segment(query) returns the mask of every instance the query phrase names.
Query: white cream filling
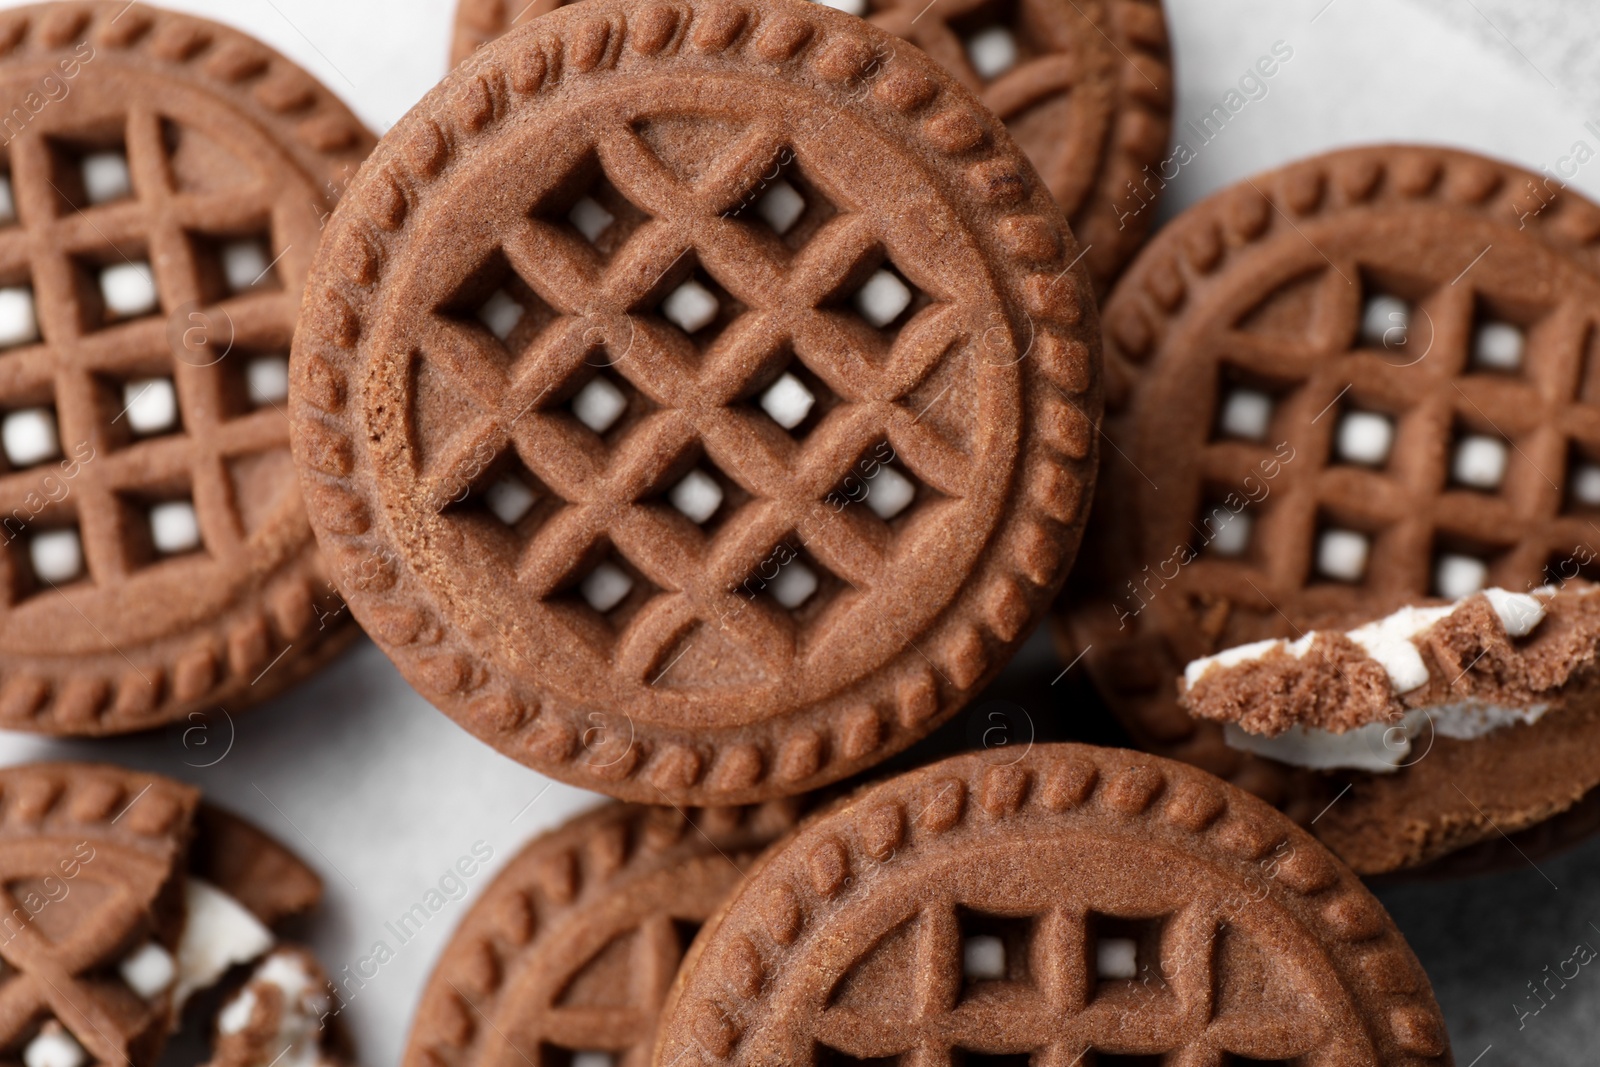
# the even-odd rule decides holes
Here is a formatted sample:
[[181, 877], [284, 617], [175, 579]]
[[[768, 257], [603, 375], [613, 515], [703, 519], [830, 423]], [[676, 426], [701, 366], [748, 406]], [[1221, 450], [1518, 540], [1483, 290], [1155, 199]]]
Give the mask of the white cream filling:
[[1414, 709], [1395, 724], [1373, 723], [1341, 733], [1296, 725], [1275, 737], [1253, 734], [1232, 722], [1224, 725], [1227, 746], [1288, 764], [1314, 770], [1345, 769], [1388, 774], [1409, 763], [1416, 738], [1429, 731], [1439, 736], [1459, 740], [1476, 740], [1504, 727], [1537, 722], [1551, 707], [1547, 702], [1518, 707], [1471, 699]]
[[[1235, 723], [1225, 724], [1225, 740], [1230, 747], [1308, 769], [1351, 769], [1386, 774], [1407, 763], [1414, 740], [1428, 725], [1440, 736], [1463, 740], [1477, 739], [1504, 727], [1535, 722], [1549, 710], [1548, 702], [1517, 707], [1470, 699], [1414, 709], [1397, 724], [1372, 723], [1342, 733], [1296, 725], [1276, 736], [1254, 735]], [[1459, 609], [1466, 599], [1440, 608], [1406, 608], [1344, 634], [1384, 668], [1397, 695], [1413, 691], [1429, 682], [1427, 667], [1413, 639]], [[1526, 595], [1495, 587], [1482, 592], [1508, 635], [1517, 639], [1529, 635], [1546, 616], [1545, 600], [1555, 593], [1553, 587], [1542, 587]], [[1239, 646], [1187, 664], [1184, 683], [1191, 689], [1214, 668], [1229, 668], [1263, 658], [1277, 650], [1302, 659], [1317, 635], [1314, 631], [1291, 643], [1277, 638]]]
[[[1438, 609], [1407, 607], [1381, 619], [1344, 634], [1384, 667], [1396, 692], [1403, 695], [1427, 683], [1427, 669], [1412, 639], [1459, 609], [1468, 597]], [[1191, 688], [1214, 668], [1228, 668], [1263, 658], [1279, 648], [1299, 659], [1306, 654], [1319, 631], [1312, 631], [1293, 643], [1273, 638], [1247, 644], [1189, 662], [1185, 669], [1185, 684]], [[1510, 638], [1526, 637], [1547, 614], [1543, 601], [1555, 592], [1551, 587], [1542, 587], [1528, 594], [1516, 593], [1498, 587], [1482, 591]]]
[[[275, 986], [282, 992], [284, 1004], [278, 1023], [278, 1029], [269, 1046], [278, 1050], [275, 1062], [283, 1067], [313, 1067], [324, 1062], [318, 1036], [321, 1030], [321, 1019], [331, 1007], [331, 1001], [325, 993], [317, 990], [316, 981], [298, 957], [290, 953], [274, 953], [263, 962], [252, 977], [251, 984], [264, 983]], [[247, 986], [232, 999], [218, 1016], [218, 1029], [224, 1035], [239, 1033], [248, 1026], [258, 1001], [255, 990]]]
[[176, 953], [178, 975], [174, 996], [174, 1012], [179, 1011], [187, 998], [195, 992], [216, 984], [231, 967], [257, 958], [269, 950], [275, 942], [272, 933], [239, 902], [203, 880], [191, 878], [185, 884], [187, 919]]
[[[273, 947], [274, 939], [270, 931], [238, 901], [204, 880], [189, 878], [185, 883], [186, 920], [175, 955], [153, 940], [131, 951], [119, 964], [119, 974], [130, 989], [143, 1000], [154, 1001], [170, 988], [169, 1017], [175, 1027], [188, 996], [216, 984], [232, 966], [256, 959]], [[269, 981], [283, 989], [291, 1010], [298, 1010], [302, 1019], [310, 1012], [310, 1024], [296, 1023], [312, 1036], [313, 1055], [287, 1059], [285, 1067], [310, 1067], [321, 1062], [314, 1035], [330, 1001], [324, 994], [310, 992], [314, 981], [297, 959], [285, 956], [271, 958], [256, 971], [255, 979]], [[89, 1058], [82, 1046], [60, 1022], [51, 1018], [23, 1051], [25, 1067], [83, 1067]], [[235, 1032], [248, 1024], [255, 996], [247, 991], [233, 1000], [218, 1018], [223, 1033]], [[241, 1010], [238, 1004], [247, 994], [252, 1001]]]

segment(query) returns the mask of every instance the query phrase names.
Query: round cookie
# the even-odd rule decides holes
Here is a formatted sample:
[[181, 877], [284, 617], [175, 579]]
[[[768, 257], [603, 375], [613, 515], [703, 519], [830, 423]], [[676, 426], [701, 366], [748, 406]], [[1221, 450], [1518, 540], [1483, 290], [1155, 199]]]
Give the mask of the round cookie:
[[743, 803], [813, 789], [881, 760], [934, 728], [995, 674], [1052, 596], [1075, 550], [1095, 461], [1098, 325], [1091, 289], [1060, 211], [1002, 127], [919, 51], [862, 21], [809, 3], [688, 3], [646, 7], [595, 0], [557, 11], [481, 49], [386, 136], [335, 215], [316, 264], [294, 350], [291, 410], [296, 456], [313, 524], [355, 615], [425, 697], [500, 751], [555, 777], [627, 799], [703, 804]]
[[[281, 845], [238, 817], [204, 807], [195, 789], [162, 777], [105, 765], [47, 763], [0, 769], [0, 1014], [0, 1046], [9, 1062], [156, 1064], [191, 1000], [212, 1004], [228, 997], [218, 1016], [217, 1067], [258, 1067], [293, 1049], [296, 1062], [349, 1063], [329, 980], [305, 951], [277, 946], [271, 927], [311, 909], [321, 896], [318, 876]], [[242, 990], [228, 972], [244, 964], [254, 968]], [[264, 1000], [264, 1012], [228, 1010], [247, 995], [247, 1010]], [[233, 860], [247, 850], [254, 858], [246, 864]]]
[[53, 3], [0, 12], [0, 111], [6, 131], [0, 155], [0, 726], [55, 734], [98, 735], [148, 728], [222, 705], [235, 709], [273, 694], [329, 658], [354, 632], [327, 583], [299, 495], [288, 446], [287, 358], [301, 290], [324, 218], [373, 140], [352, 115], [312, 78], [260, 43], [219, 25], [137, 4]]
[[594, 1066], [642, 1067], [655, 1041], [657, 1013], [695, 932], [734, 887], [760, 851], [794, 826], [794, 810], [784, 805], [696, 810], [691, 817], [667, 808], [612, 804], [580, 817], [530, 843], [491, 884], [456, 931], [421, 997], [402, 1067], [461, 1067], [504, 1062], [506, 1057]]
[[[1155, 204], [1165, 186], [1163, 160], [1172, 126], [1173, 86], [1167, 30], [1160, 0], [958, 0], [930, 5], [924, 0], [839, 0], [828, 5], [858, 15], [918, 45], [972, 91], [1004, 123], [1028, 155], [1068, 217], [1097, 290], [1105, 292], [1145, 240], [1156, 219]], [[487, 42], [562, 5], [559, 0], [458, 0], [452, 62], [459, 63]]]
[[1049, 1064], [1289, 1062], [1389, 1065], [1451, 1062], [1445, 1028], [1424, 972], [1386, 913], [1359, 880], [1311, 837], [1270, 806], [1192, 767], [1143, 754], [1077, 745], [1040, 745], [1020, 758], [1001, 750], [960, 756], [865, 789], [768, 853], [700, 934], [665, 1007], [655, 1065], [973, 1061], [979, 1057]]
[[[1177, 706], [1177, 680], [1190, 660], [1253, 641], [1356, 626], [1412, 603], [1442, 603], [1489, 584], [1519, 591], [1592, 569], [1600, 435], [1600, 382], [1590, 341], [1600, 289], [1594, 273], [1600, 210], [1569, 191], [1553, 192], [1540, 177], [1494, 160], [1434, 147], [1382, 146], [1335, 151], [1244, 182], [1199, 204], [1164, 229], [1131, 268], [1105, 308], [1110, 447], [1094, 524], [1060, 627], [1069, 659], [1078, 655], [1118, 716], [1144, 748], [1199, 764], [1280, 805], [1303, 823], [1319, 816], [1349, 780], [1250, 756], [1228, 747], [1216, 725], [1196, 723]], [[1338, 832], [1340, 854], [1363, 874], [1426, 863], [1441, 842], [1411, 840], [1384, 810], [1356, 810], [1347, 797], [1316, 821], [1318, 834]]]

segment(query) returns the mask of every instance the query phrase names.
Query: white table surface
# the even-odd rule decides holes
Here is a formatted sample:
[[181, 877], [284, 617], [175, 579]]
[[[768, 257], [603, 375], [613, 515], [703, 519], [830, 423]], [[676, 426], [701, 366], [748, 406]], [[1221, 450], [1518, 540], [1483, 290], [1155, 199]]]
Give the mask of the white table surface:
[[[187, 779], [297, 847], [327, 880], [327, 904], [314, 929], [317, 950], [335, 973], [370, 953], [388, 921], [403, 913], [479, 840], [495, 850], [491, 869], [474, 877], [467, 899], [449, 904], [368, 983], [345, 1012], [366, 1065], [397, 1063], [417, 996], [444, 941], [477, 891], [526, 838], [599, 801], [599, 797], [545, 779], [501, 757], [463, 732], [411, 691], [381, 654], [365, 643], [318, 678], [230, 723], [111, 742], [55, 743], [0, 733], [0, 762], [52, 757], [114, 760]], [[1389, 138], [1476, 148], [1532, 167], [1555, 166], [1579, 139], [1600, 146], [1584, 122], [1600, 116], [1600, 7], [1591, 0], [1194, 0], [1167, 0], [1177, 58], [1179, 123], [1208, 112], [1257, 58], [1281, 40], [1295, 53], [1268, 84], [1169, 188], [1163, 217], [1246, 175], [1326, 148]], [[1584, 973], [1520, 1028], [1513, 1004], [1581, 939], [1600, 945], [1600, 846], [1528, 869], [1452, 886], [1411, 887], [1384, 893], [1432, 972], [1456, 1039], [1459, 1065], [1593, 1063], [1600, 978]], [[171, 0], [169, 6], [220, 19], [264, 39], [314, 72], [377, 130], [386, 130], [444, 74], [453, 0]], [[1600, 199], [1599, 159], [1569, 181]], [[1041, 687], [1025, 701], [1035, 713], [1061, 715]], [[1035, 641], [1029, 657], [1045, 666], [1049, 643]], [[1050, 676], [1017, 668], [1014, 681]]]

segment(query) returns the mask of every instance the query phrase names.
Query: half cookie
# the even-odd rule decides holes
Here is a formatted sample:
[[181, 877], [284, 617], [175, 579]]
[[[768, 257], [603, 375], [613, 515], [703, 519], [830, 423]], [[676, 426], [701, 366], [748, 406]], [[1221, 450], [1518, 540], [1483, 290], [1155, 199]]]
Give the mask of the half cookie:
[[1280, 812], [1197, 769], [1146, 755], [1074, 745], [1043, 745], [1018, 758], [1008, 751], [961, 756], [873, 786], [811, 822], [761, 862], [699, 936], [668, 1002], [654, 1065], [944, 1063], [1126, 1064], [1333, 1063], [1370, 1067], [1451, 1063], [1445, 1028], [1425, 974], [1388, 916], [1354, 874]]
[[[922, 48], [1007, 125], [1068, 217], [1097, 290], [1104, 292], [1144, 241], [1154, 223], [1158, 197], [1175, 172], [1173, 160], [1162, 161], [1172, 124], [1173, 86], [1167, 30], [1160, 0], [957, 0], [931, 5], [924, 0], [830, 0], [827, 5], [865, 18]], [[452, 62], [460, 63], [485, 43], [556, 8], [563, 0], [458, 0]]]
[[816, 788], [873, 764], [931, 731], [994, 676], [1047, 606], [1074, 554], [1095, 466], [1098, 328], [1092, 291], [1061, 213], [1003, 127], [920, 51], [861, 20], [799, 0], [639, 8], [623, 0], [585, 0], [483, 47], [387, 135], [329, 225], [294, 350], [294, 446], [313, 523], [354, 612], [421, 694], [500, 751], [560, 779], [641, 802], [742, 803]]
[[91, 764], [43, 764], [0, 770], [0, 906], [0, 1057], [35, 1067], [81, 1067], [93, 1063], [147, 1067], [157, 1062], [169, 1036], [203, 1004], [214, 1015], [216, 1067], [265, 1067], [283, 1057], [295, 1064], [332, 1065], [346, 1061], [331, 984], [307, 952], [280, 945], [270, 926], [310, 908], [321, 894], [317, 876], [280, 845], [235, 817], [203, 808], [194, 789], [156, 776]]
[[[1192, 718], [1178, 704], [1178, 679], [1190, 661], [1265, 639], [1294, 640], [1313, 630], [1349, 630], [1408, 606], [1433, 607], [1494, 586], [1523, 591], [1594, 570], [1600, 487], [1600, 282], [1595, 272], [1600, 208], [1569, 192], [1531, 199], [1537, 176], [1489, 159], [1437, 148], [1387, 146], [1336, 151], [1251, 179], [1194, 207], [1161, 232], [1122, 281], [1106, 310], [1112, 439], [1078, 586], [1063, 612], [1069, 659], [1080, 653], [1098, 688], [1141, 745], [1195, 762], [1261, 794], [1308, 823], [1338, 794], [1337, 782], [1226, 746], [1220, 726]], [[1434, 846], [1384, 854], [1342, 853], [1364, 873], [1418, 863]], [[1380, 819], [1373, 834], [1398, 845], [1407, 835]]]
[[355, 632], [322, 571], [287, 448], [287, 360], [302, 288], [324, 217], [373, 141], [355, 118], [312, 78], [262, 44], [220, 25], [138, 4], [53, 3], [0, 12], [0, 113], [7, 117], [0, 159], [0, 727], [79, 735], [112, 734], [156, 726], [223, 703], [234, 709], [270, 696], [330, 657]]
[[424, 993], [403, 1061], [404, 1067], [485, 1067], [510, 1060], [592, 1067], [644, 1067], [654, 1044], [659, 1008], [699, 927], [737, 884], [757, 853], [794, 826], [794, 806], [777, 802], [758, 808], [697, 809], [687, 817], [670, 809], [611, 805], [579, 818], [529, 844], [496, 879], [456, 931]]
[[1317, 819], [1317, 833], [1338, 851], [1374, 871], [1425, 862], [1459, 848], [1522, 829], [1574, 806], [1600, 782], [1600, 586], [1578, 582], [1521, 595], [1494, 588], [1449, 607], [1409, 608], [1350, 631], [1312, 631], [1295, 641], [1270, 640], [1235, 648], [1189, 664], [1180, 699], [1191, 715], [1223, 724], [1228, 745], [1290, 765], [1331, 773], [1349, 789]]

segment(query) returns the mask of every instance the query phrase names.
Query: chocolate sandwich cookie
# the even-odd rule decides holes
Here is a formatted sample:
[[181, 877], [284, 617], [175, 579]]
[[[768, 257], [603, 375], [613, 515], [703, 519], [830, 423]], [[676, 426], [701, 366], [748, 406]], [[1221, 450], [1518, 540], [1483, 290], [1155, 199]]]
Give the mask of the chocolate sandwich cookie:
[[46, 4], [0, 12], [0, 553], [0, 727], [73, 735], [117, 734], [177, 720], [195, 710], [234, 709], [273, 694], [326, 659], [353, 633], [321, 568], [294, 476], [285, 415], [288, 353], [302, 287], [324, 218], [372, 140], [356, 119], [312, 78], [260, 43], [214, 23], [123, 2]]
[[263, 1067], [292, 1052], [288, 1062], [312, 1065], [347, 1062], [330, 984], [304, 951], [280, 946], [271, 926], [311, 908], [321, 893], [317, 875], [270, 837], [233, 816], [204, 808], [195, 790], [162, 777], [107, 766], [59, 763], [0, 769], [0, 1056], [35, 1067], [82, 1067], [94, 1063], [140, 1066], [155, 1064], [190, 1003], [224, 1004], [216, 1020], [218, 1067]]
[[557, 11], [481, 49], [394, 128], [356, 178], [320, 249], [294, 350], [291, 408], [296, 456], [313, 523], [353, 612], [423, 695], [501, 752], [560, 779], [633, 800], [723, 804], [803, 792], [860, 770], [928, 733], [996, 673], [1052, 596], [1076, 548], [1096, 456], [1098, 323], [1091, 288], [1060, 210], [1002, 126], [919, 50], [858, 19], [796, 0], [651, 5], [593, 0]]
[[[1332, 772], [1344, 795], [1318, 821], [1317, 832], [1326, 843], [1372, 870], [1421, 864], [1463, 847], [1523, 829], [1576, 806], [1600, 781], [1600, 585], [1578, 582], [1524, 594], [1493, 588], [1446, 607], [1405, 609], [1349, 631], [1310, 630], [1298, 640], [1264, 640], [1189, 663], [1180, 686], [1180, 703], [1194, 717], [1223, 724], [1228, 745], [1294, 766]], [[1374, 836], [1370, 828], [1381, 821], [1391, 832]]]
[[1139, 753], [1074, 745], [1040, 745], [1021, 756], [998, 750], [956, 757], [868, 788], [770, 851], [701, 931], [664, 1010], [655, 1065], [1035, 1062], [1041, 1064], [1326, 1062], [1370, 1067], [1451, 1062], [1445, 1028], [1426, 976], [1386, 912], [1351, 871], [1277, 810], [1195, 768]]
[[782, 801], [757, 808], [698, 809], [687, 815], [668, 808], [611, 804], [532, 841], [495, 880], [455, 932], [423, 994], [403, 1061], [404, 1067], [461, 1067], [519, 1061], [572, 1064], [581, 1067], [643, 1067], [653, 1047], [659, 1007], [698, 928], [730, 892], [759, 852], [794, 826], [794, 805]]
[[[1593, 571], [1600, 554], [1591, 522], [1600, 511], [1600, 365], [1589, 339], [1600, 323], [1600, 282], [1595, 274], [1600, 208], [1517, 167], [1439, 148], [1385, 146], [1332, 152], [1241, 183], [1186, 212], [1151, 243], [1106, 305], [1112, 441], [1079, 586], [1064, 612], [1070, 657], [1079, 655], [1117, 715], [1144, 746], [1208, 767], [1311, 821], [1340, 791], [1331, 778], [1230, 748], [1218, 726], [1194, 720], [1179, 707], [1177, 681], [1188, 662], [1231, 647], [1323, 629], [1352, 629], [1408, 605], [1443, 605], [1493, 585], [1518, 592]], [[1387, 865], [1418, 863], [1432, 845], [1403, 856], [1385, 851], [1403, 836], [1377, 818], [1371, 834]], [[1364, 874], [1375, 858], [1342, 852]]]
[[[975, 94], [1007, 126], [1069, 218], [1095, 286], [1103, 293], [1145, 240], [1155, 220], [1157, 199], [1172, 175], [1163, 159], [1172, 125], [1173, 85], [1167, 30], [1160, 0], [953, 0], [932, 5], [922, 0], [826, 0], [827, 5], [864, 18], [918, 45]], [[562, 0], [458, 0], [452, 62], [459, 63], [485, 43], [562, 5]]]

